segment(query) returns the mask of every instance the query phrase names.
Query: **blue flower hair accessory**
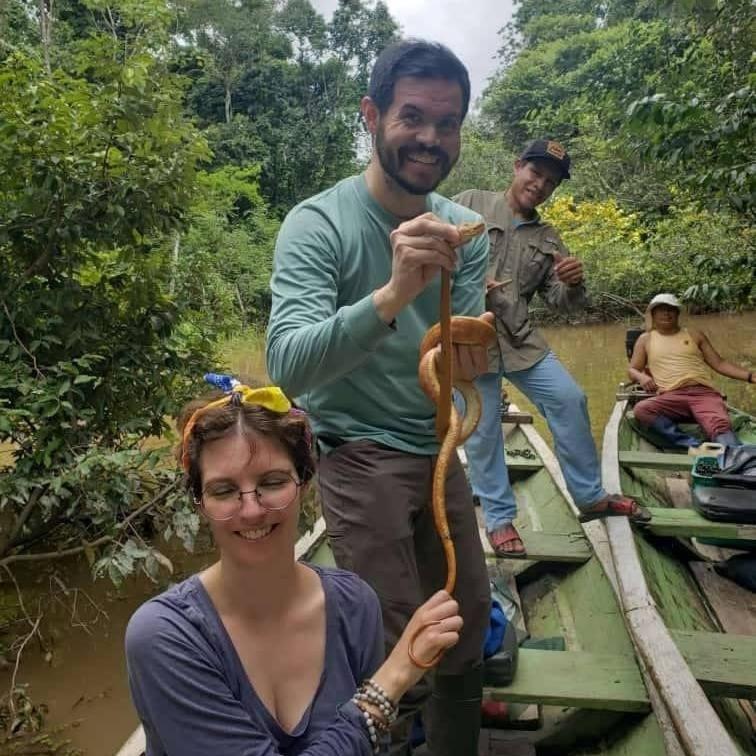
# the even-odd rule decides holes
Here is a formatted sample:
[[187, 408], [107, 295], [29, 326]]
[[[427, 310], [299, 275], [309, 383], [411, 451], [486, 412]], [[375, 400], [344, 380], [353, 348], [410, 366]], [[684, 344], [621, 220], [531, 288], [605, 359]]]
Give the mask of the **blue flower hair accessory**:
[[206, 373], [203, 377], [206, 382], [211, 385], [226, 393], [231, 393], [235, 387], [241, 385], [239, 381], [231, 376], [226, 374]]

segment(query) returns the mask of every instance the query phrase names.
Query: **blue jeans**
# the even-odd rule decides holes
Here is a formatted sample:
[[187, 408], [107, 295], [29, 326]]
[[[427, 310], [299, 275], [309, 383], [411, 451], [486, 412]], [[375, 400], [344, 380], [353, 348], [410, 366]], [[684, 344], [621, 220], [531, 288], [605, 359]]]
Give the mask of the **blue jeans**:
[[[503, 374], [506, 378], [533, 402], [544, 417], [554, 437], [556, 453], [569, 491], [578, 508], [589, 508], [607, 494], [601, 486], [599, 461], [591, 432], [585, 394], [553, 353], [549, 351], [539, 362], [527, 369]], [[481, 418], [476, 430], [465, 443], [469, 476], [473, 492], [479, 498], [485, 517], [486, 529], [490, 532], [513, 521], [516, 515], [517, 509], [506, 466], [500, 416], [501, 373], [487, 373], [476, 379], [475, 384], [481, 397], [482, 411]]]

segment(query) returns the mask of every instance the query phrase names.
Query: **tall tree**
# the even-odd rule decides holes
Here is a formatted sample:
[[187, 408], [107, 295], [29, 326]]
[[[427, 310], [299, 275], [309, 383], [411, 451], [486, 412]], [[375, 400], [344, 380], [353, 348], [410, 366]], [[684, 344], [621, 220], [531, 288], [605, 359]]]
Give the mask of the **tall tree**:
[[273, 41], [271, 28], [275, 12], [273, 0], [191, 0], [186, 7], [187, 34], [198, 47], [206, 53], [206, 76], [209, 81], [218, 81], [223, 89], [225, 122], [230, 123], [234, 112], [233, 101], [234, 91], [244, 74], [251, 66], [264, 60]]
[[392, 17], [385, 3], [380, 0], [372, 7], [363, 0], [340, 0], [328, 28], [331, 49], [339, 59], [350, 66], [356, 73], [355, 83], [357, 91], [361, 93], [366, 90], [372, 63], [381, 50], [397, 37], [399, 27]]
[[[0, 443], [11, 444], [13, 464], [0, 478], [0, 563], [11, 563], [19, 552], [54, 533], [59, 546], [94, 554], [93, 545], [126, 541], [122, 522], [173, 475], [156, 467], [139, 441], [164, 429], [165, 418], [187, 394], [207, 356], [212, 332], [199, 333], [186, 326], [181, 305], [170, 300], [164, 285], [169, 269], [164, 239], [183, 225], [194, 192], [198, 162], [210, 157], [204, 140], [183, 115], [181, 81], [168, 70], [169, 16], [162, 0], [86, 1], [92, 20], [85, 35], [54, 51], [49, 75], [41, 53], [14, 51], [0, 70], [0, 242]], [[133, 565], [133, 543], [130, 552], [113, 551]], [[152, 550], [144, 548], [138, 553], [149, 559]]]

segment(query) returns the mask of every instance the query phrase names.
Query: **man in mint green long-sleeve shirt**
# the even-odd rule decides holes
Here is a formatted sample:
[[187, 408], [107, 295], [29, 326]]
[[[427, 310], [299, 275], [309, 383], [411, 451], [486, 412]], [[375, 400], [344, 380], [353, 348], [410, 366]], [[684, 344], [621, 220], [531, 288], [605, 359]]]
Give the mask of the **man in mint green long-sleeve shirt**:
[[[480, 217], [433, 192], [459, 156], [460, 130], [470, 98], [467, 70], [449, 50], [433, 43], [406, 40], [384, 50], [375, 65], [361, 110], [373, 139], [374, 152], [366, 173], [343, 181], [294, 208], [284, 222], [277, 241], [271, 286], [273, 297], [267, 344], [268, 369], [272, 379], [310, 413], [321, 453], [318, 481], [329, 535], [338, 565], [355, 571], [372, 585], [381, 600], [387, 643], [392, 646], [417, 605], [445, 583], [446, 565], [430, 509], [432, 470], [439, 447], [434, 430], [435, 408], [419, 388], [417, 373], [419, 345], [426, 330], [439, 319], [440, 268], [452, 271], [452, 313], [479, 316], [483, 311], [488, 245], [485, 233], [462, 247], [456, 225]], [[431, 682], [431, 698], [423, 717], [432, 756], [462, 756], [476, 753], [480, 713], [482, 644], [488, 622], [489, 600], [488, 581], [470, 494], [461, 466], [455, 461], [447, 480], [447, 511], [459, 558], [456, 597], [465, 623], [458, 644], [446, 654]], [[487, 361], [484, 349], [456, 347], [455, 371], [468, 378], [486, 371]], [[427, 685], [406, 698], [405, 708], [410, 711], [428, 697]], [[409, 753], [405, 735], [391, 753]]]

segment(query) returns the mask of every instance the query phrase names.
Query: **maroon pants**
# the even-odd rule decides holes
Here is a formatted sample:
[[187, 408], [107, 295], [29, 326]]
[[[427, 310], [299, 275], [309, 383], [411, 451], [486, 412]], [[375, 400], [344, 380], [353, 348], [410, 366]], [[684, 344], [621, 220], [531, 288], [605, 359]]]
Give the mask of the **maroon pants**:
[[700, 385], [681, 388], [662, 393], [657, 396], [640, 401], [633, 408], [635, 418], [644, 425], [651, 425], [658, 416], [665, 416], [674, 422], [696, 422], [701, 426], [709, 440], [713, 439], [716, 435], [732, 430], [727, 408], [722, 396], [716, 390]]

